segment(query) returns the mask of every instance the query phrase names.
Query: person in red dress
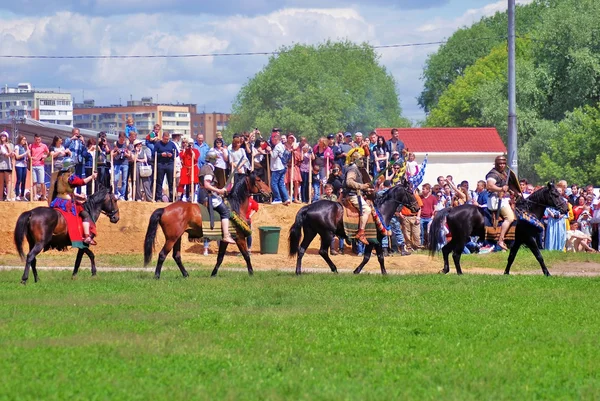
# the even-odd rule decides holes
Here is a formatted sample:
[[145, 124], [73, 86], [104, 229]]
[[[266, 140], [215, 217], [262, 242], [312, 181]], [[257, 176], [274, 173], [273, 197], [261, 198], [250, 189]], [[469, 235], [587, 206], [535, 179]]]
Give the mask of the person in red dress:
[[192, 181], [192, 177], [194, 177], [194, 187], [198, 182], [199, 171], [198, 166], [198, 160], [200, 156], [199, 150], [194, 147], [194, 142], [192, 138], [186, 138], [183, 145], [184, 147], [180, 155], [182, 166], [179, 184], [177, 191], [180, 200], [185, 189], [187, 199], [192, 202], [195, 191], [191, 187]]
[[[248, 205], [245, 218], [250, 226], [250, 230], [252, 227], [251, 217], [258, 211], [258, 204], [254, 199], [252, 196], [249, 199]], [[249, 253], [251, 248], [252, 242], [252, 235], [251, 235], [247, 237], [247, 245]]]

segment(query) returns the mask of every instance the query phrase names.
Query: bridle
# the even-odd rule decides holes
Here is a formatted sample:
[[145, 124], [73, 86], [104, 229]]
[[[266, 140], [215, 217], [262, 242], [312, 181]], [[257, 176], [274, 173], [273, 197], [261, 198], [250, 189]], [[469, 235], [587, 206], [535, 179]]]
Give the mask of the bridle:
[[112, 210], [110, 212], [104, 211], [106, 210], [101, 209], [101, 213], [105, 215], [110, 219], [112, 219], [119, 211], [118, 207], [116, 207], [115, 203], [114, 195], [110, 194], [109, 195], [110, 197]]
[[250, 181], [250, 176], [245, 177], [246, 182], [246, 186], [249, 193], [254, 193], [250, 190], [253, 188], [257, 190], [254, 194], [258, 194], [262, 195], [266, 197], [270, 196], [270, 194], [266, 193], [259, 185], [257, 180], [255, 178], [255, 182], [253, 186], [251, 186]]

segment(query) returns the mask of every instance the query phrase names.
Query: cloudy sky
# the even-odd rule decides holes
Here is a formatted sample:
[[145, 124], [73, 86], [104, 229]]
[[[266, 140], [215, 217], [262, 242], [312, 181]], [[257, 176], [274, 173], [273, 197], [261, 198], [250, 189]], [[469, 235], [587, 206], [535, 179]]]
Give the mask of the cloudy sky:
[[[356, 0], [352, 2], [337, 0], [231, 0], [209, 1], [173, 0], [23, 0], [0, 3], [0, 55], [154, 55], [201, 54], [276, 51], [280, 46], [298, 43], [318, 43], [330, 39], [345, 39], [379, 45], [418, 43], [444, 40], [458, 27], [467, 26], [485, 16], [506, 9], [507, 0]], [[109, 105], [150, 95], [160, 102], [176, 102], [197, 103], [199, 110], [229, 112], [234, 98], [241, 86], [267, 63], [268, 55], [208, 57], [176, 59], [59, 59], [53, 60], [0, 58], [1, 85], [15, 86], [18, 82], [29, 82], [37, 88], [58, 89], [71, 92], [77, 101], [93, 98], [98, 105]], [[437, 49], [437, 45], [378, 49], [383, 64], [396, 79], [404, 115], [413, 120], [421, 119], [425, 116], [415, 100], [423, 87], [420, 78], [426, 57]]]

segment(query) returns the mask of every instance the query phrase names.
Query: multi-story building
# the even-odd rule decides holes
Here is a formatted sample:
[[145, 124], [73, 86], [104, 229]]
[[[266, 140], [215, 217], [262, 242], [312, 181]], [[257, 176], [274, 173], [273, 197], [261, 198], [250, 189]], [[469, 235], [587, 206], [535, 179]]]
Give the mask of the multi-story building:
[[0, 119], [23, 118], [27, 118], [49, 123], [72, 126], [73, 122], [73, 108], [72, 95], [69, 93], [62, 93], [50, 91], [42, 91], [33, 89], [30, 83], [20, 83], [16, 88], [5, 86], [0, 93]]
[[95, 106], [94, 100], [86, 100], [81, 104], [76, 104], [74, 111], [74, 126], [98, 131], [117, 132], [124, 131], [127, 118], [132, 117], [140, 134], [144, 135], [148, 134], [156, 123], [161, 124], [163, 131], [185, 135], [191, 135], [191, 115], [196, 113], [196, 104], [156, 104], [152, 102], [152, 98], [142, 98], [141, 101], [133, 100], [127, 102], [127, 106], [116, 105], [106, 106]]
[[228, 125], [231, 115], [228, 113], [220, 113], [215, 112], [211, 113], [197, 113], [191, 115], [192, 133], [194, 137], [199, 134], [204, 134], [206, 143], [212, 144], [216, 136], [216, 131], [223, 131]]

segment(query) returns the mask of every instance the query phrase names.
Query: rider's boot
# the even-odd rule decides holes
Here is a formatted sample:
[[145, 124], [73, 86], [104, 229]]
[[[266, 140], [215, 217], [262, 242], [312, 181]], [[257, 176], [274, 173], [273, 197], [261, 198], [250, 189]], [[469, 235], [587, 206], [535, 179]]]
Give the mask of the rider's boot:
[[229, 219], [222, 219], [221, 222], [222, 222], [222, 226], [223, 236], [222, 241], [232, 244], [236, 242], [235, 241], [229, 232]]
[[355, 237], [358, 241], [362, 242], [364, 245], [368, 245], [369, 244], [367, 239], [365, 235], [365, 230], [363, 229], [359, 229]]
[[84, 233], [84, 237], [83, 242], [88, 245], [97, 245], [97, 243], [94, 239], [94, 236], [90, 234], [90, 226], [89, 222], [83, 222], [82, 224]]

